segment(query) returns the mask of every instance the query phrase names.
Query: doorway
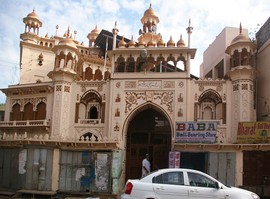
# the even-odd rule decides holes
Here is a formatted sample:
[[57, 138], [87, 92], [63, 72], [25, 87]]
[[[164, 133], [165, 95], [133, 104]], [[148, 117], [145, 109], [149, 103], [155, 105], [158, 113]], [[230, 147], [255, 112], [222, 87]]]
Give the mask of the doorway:
[[207, 153], [203, 152], [181, 152], [180, 161], [180, 167], [183, 168], [193, 169], [198, 170], [204, 172], [206, 172], [207, 168], [206, 163], [207, 165]]
[[170, 124], [168, 120], [163, 113], [159, 110], [154, 109], [154, 107], [149, 107], [146, 109], [140, 110], [130, 122], [127, 132], [126, 157], [126, 179], [137, 179], [141, 177], [141, 167], [142, 161], [148, 152], [151, 164], [151, 171], [157, 170], [163, 168], [168, 168], [168, 154], [171, 149], [171, 129]]

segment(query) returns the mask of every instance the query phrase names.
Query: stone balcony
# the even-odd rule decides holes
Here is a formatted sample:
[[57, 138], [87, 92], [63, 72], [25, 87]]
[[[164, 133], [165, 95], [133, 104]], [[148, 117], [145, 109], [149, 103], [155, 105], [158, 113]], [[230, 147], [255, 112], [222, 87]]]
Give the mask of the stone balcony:
[[26, 120], [24, 121], [1, 121], [0, 124], [0, 128], [10, 128], [15, 127], [13, 128], [20, 127], [48, 127], [50, 124], [50, 120]]

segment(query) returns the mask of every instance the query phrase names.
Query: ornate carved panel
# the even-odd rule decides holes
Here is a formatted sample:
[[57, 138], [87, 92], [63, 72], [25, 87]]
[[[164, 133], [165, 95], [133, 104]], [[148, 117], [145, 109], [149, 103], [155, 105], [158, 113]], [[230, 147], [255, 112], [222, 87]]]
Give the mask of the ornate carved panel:
[[125, 96], [126, 101], [126, 105], [125, 110], [126, 113], [130, 111], [136, 106], [140, 103], [146, 102], [147, 101], [151, 101], [156, 102], [156, 103], [166, 107], [168, 112], [171, 113], [172, 113], [172, 105], [174, 97], [173, 93], [172, 91], [162, 92], [148, 91], [146, 92], [126, 92], [126, 98]]

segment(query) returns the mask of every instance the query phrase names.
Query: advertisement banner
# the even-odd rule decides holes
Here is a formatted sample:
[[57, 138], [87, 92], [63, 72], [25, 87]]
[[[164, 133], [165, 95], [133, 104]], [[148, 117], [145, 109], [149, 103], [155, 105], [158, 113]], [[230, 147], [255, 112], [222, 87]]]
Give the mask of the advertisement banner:
[[238, 143], [269, 143], [270, 141], [270, 122], [266, 121], [264, 122], [240, 122], [238, 123], [237, 140]]
[[175, 142], [178, 143], [214, 143], [216, 142], [217, 122], [218, 121], [201, 121], [199, 122], [176, 122], [176, 131]]
[[169, 151], [169, 168], [180, 168], [180, 152], [175, 151], [171, 151], [170, 153]]

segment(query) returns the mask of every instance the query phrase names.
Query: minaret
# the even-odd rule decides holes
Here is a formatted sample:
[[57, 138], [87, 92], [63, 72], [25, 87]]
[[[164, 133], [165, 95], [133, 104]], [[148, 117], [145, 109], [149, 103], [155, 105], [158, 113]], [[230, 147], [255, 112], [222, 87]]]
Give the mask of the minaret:
[[[193, 29], [193, 27], [191, 27], [191, 20], [189, 20], [189, 25], [186, 29], [188, 34], [188, 48], [190, 48], [190, 40]], [[188, 54], [187, 61], [187, 72], [189, 78], [190, 76], [190, 54]]]
[[188, 48], [190, 48], [190, 39], [193, 29], [193, 27], [191, 27], [191, 21], [189, 18], [189, 25], [186, 29], [188, 34]]
[[112, 50], [115, 50], [116, 48], [116, 38], [119, 31], [117, 27], [117, 21], [115, 21], [115, 25], [113, 29], [112, 28], [113, 38], [113, 45]]
[[239, 35], [233, 39], [231, 43], [227, 48], [225, 52], [230, 55], [230, 70], [227, 74], [232, 82], [232, 103], [233, 105], [231, 117], [232, 123], [232, 140], [233, 142], [236, 138], [238, 122], [245, 121], [256, 121], [255, 115], [254, 102], [254, 80], [256, 77], [256, 70], [254, 64], [254, 57], [256, 46], [247, 36], [242, 33], [242, 26], [240, 23]]
[[49, 72], [48, 76], [53, 80], [54, 84], [54, 94], [53, 105], [52, 128], [51, 136], [54, 139], [64, 140], [69, 139], [73, 136], [71, 131], [70, 125], [74, 122], [71, 116], [69, 111], [73, 109], [72, 99], [71, 101], [73, 89], [72, 88], [72, 84], [76, 76], [78, 58], [80, 53], [75, 44], [73, 40], [70, 36], [70, 32], [69, 27], [66, 34], [66, 38], [62, 39], [52, 50], [56, 53], [54, 71]]

